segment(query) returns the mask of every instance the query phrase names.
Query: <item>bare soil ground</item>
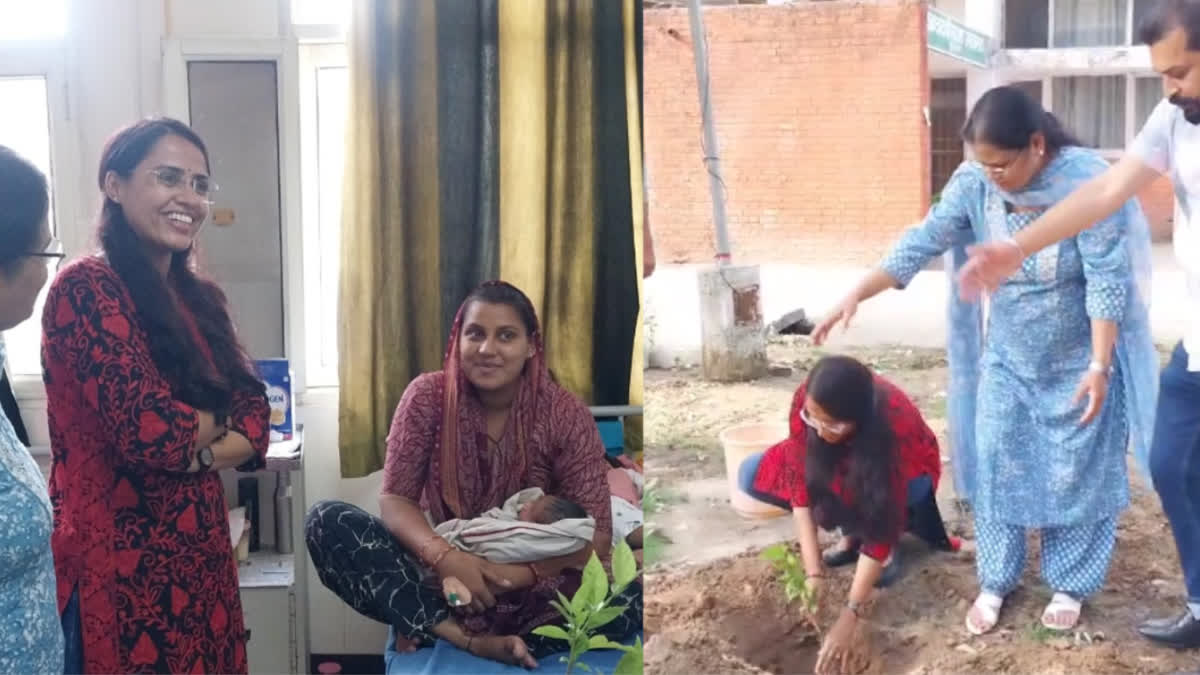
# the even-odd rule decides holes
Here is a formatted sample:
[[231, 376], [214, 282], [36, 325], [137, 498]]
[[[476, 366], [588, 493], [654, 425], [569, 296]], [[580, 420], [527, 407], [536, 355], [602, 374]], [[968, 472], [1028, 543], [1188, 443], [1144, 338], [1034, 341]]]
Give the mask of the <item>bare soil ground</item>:
[[[738, 517], [729, 506], [723, 454], [716, 437], [722, 429], [744, 422], [784, 420], [792, 393], [821, 353], [799, 338], [773, 342], [769, 352], [775, 374], [757, 382], [729, 385], [704, 383], [697, 368], [646, 372], [646, 469], [650, 480], [646, 502], [648, 524], [646, 595], [646, 673], [811, 673], [819, 641], [799, 606], [785, 606], [781, 589], [767, 563], [756, 555], [763, 546], [792, 537], [788, 518], [752, 522]], [[1148, 615], [1176, 611], [1181, 605], [1183, 590], [1173, 541], [1157, 499], [1135, 474], [1134, 503], [1120, 521], [1118, 550], [1104, 591], [1088, 603], [1076, 632], [1054, 635], [1037, 621], [1051, 593], [1038, 577], [1038, 546], [1032, 537], [1026, 575], [1020, 588], [1007, 600], [997, 629], [985, 637], [969, 637], [962, 621], [977, 592], [971, 541], [960, 554], [931, 553], [918, 540], [903, 541], [904, 577], [877, 597], [867, 623], [869, 656], [853, 670], [870, 673], [1159, 673], [1198, 672], [1200, 652], [1175, 652], [1148, 643], [1136, 635], [1134, 625]], [[875, 367], [908, 391], [944, 440], [946, 367], [942, 351], [899, 348], [843, 349]], [[949, 529], [971, 538], [970, 524], [952, 505], [954, 496], [947, 465], [939, 496]], [[835, 571], [819, 625], [826, 629], [850, 581], [852, 568]]]

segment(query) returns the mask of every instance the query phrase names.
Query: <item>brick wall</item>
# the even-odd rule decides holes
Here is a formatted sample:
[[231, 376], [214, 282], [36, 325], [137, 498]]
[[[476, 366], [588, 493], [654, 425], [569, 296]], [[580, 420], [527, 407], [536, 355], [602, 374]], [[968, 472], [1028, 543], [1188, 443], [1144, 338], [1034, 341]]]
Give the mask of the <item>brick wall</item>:
[[[924, 6], [907, 0], [871, 0], [868, 4], [834, 0], [778, 6], [711, 7], [705, 10], [712, 98], [727, 203], [726, 212], [735, 262], [773, 262], [868, 265], [876, 262], [897, 234], [924, 215], [929, 191], [929, 132], [921, 111], [929, 100], [926, 60]], [[715, 245], [708, 177], [703, 164], [701, 123], [687, 12], [681, 9], [645, 11], [645, 148], [651, 183], [650, 214], [658, 263], [705, 262], [713, 259]], [[1173, 204], [1170, 183], [1163, 178], [1140, 195], [1156, 239], [1169, 239]]]
[[[712, 100], [727, 200], [726, 211], [735, 262], [869, 264], [878, 258], [897, 234], [924, 214], [929, 191], [929, 132], [921, 111], [928, 101], [924, 7], [911, 1], [888, 0], [860, 3], [835, 0], [778, 6], [749, 6], [705, 9]], [[673, 9], [645, 11], [645, 143], [652, 190], [650, 206], [657, 258], [661, 263], [710, 261], [715, 251], [708, 177], [703, 164], [701, 123], [687, 12]]]

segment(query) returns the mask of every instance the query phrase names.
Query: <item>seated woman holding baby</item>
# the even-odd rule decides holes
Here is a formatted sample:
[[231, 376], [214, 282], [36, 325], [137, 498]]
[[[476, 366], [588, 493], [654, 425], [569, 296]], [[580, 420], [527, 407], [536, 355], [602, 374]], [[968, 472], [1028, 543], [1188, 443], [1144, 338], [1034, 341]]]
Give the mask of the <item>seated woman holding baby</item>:
[[[578, 587], [581, 570], [593, 552], [607, 560], [612, 542], [612, 516], [604, 448], [592, 415], [579, 399], [555, 383], [546, 367], [540, 330], [533, 305], [521, 291], [505, 282], [488, 282], [472, 292], [460, 307], [453, 325], [442, 371], [424, 374], [411, 381], [397, 408], [388, 440], [379, 519], [347, 503], [324, 501], [313, 506], [306, 519], [306, 543], [322, 583], [362, 614], [393, 626], [399, 651], [410, 651], [441, 638], [479, 657], [536, 668], [536, 659], [565, 649], [565, 643], [530, 634], [536, 626], [562, 621], [550, 604], [558, 591], [570, 597]], [[575, 552], [528, 563], [495, 563], [449, 543], [433, 529], [446, 521], [476, 518], [530, 487], [578, 504], [594, 522], [591, 543]], [[629, 608], [603, 631], [611, 639], [623, 639], [641, 627], [641, 587], [634, 583], [617, 602]], [[464, 587], [462, 606], [451, 606], [439, 580], [454, 579]]]

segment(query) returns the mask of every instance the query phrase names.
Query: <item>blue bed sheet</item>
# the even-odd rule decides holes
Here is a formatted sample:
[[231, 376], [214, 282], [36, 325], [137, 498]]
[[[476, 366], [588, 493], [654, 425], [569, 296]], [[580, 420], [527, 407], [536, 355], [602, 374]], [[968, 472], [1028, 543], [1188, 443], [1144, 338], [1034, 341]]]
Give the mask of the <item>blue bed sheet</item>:
[[[550, 675], [562, 675], [566, 673], [566, 664], [559, 659], [566, 656], [566, 652], [550, 655], [540, 660], [538, 669], [531, 671], [476, 657], [440, 639], [433, 648], [424, 648], [412, 653], [398, 653], [394, 651], [394, 636], [390, 634], [384, 656], [387, 675], [513, 675], [533, 672]], [[595, 675], [610, 675], [625, 652], [619, 649], [589, 651], [580, 661], [590, 666]], [[636, 641], [632, 638], [625, 643], [631, 645]]]

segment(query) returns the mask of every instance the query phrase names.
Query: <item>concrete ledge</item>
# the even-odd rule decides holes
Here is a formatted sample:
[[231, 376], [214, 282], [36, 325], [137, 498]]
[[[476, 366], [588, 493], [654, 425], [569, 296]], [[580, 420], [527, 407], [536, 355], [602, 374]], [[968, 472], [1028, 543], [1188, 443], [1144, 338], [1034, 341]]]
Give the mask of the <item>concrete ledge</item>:
[[[847, 332], [835, 329], [829, 346], [866, 346], [894, 344], [916, 347], [940, 348], [945, 346], [948, 279], [943, 271], [923, 271], [905, 291], [890, 290], [861, 305]], [[645, 281], [645, 333], [648, 367], [661, 367], [699, 363], [701, 338], [697, 271], [705, 265], [660, 265], [652, 277]], [[764, 323], [771, 323], [789, 311], [802, 308], [813, 322], [819, 321], [866, 272], [867, 268], [780, 264], [764, 264], [760, 266]], [[1174, 259], [1170, 244], [1156, 244], [1154, 250], [1153, 304], [1150, 313], [1156, 340], [1170, 344], [1181, 337], [1188, 308], [1182, 273]]]

